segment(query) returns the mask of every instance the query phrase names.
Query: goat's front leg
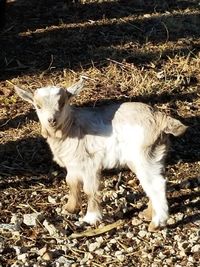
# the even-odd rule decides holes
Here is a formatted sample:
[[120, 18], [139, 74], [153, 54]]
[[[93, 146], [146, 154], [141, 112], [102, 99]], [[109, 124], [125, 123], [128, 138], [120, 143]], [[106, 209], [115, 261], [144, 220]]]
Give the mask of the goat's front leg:
[[79, 211], [81, 207], [81, 197], [80, 186], [80, 182], [76, 179], [69, 178], [69, 177], [67, 174], [66, 181], [69, 187], [69, 193], [68, 200], [67, 204], [63, 206], [62, 211], [63, 214], [71, 213], [75, 213]]
[[100, 203], [99, 189], [99, 185], [98, 176], [93, 176], [95, 177], [87, 177], [83, 182], [83, 189], [86, 194], [88, 198], [88, 205], [86, 214], [82, 220], [92, 225], [96, 225], [100, 220], [101, 222], [102, 217]]

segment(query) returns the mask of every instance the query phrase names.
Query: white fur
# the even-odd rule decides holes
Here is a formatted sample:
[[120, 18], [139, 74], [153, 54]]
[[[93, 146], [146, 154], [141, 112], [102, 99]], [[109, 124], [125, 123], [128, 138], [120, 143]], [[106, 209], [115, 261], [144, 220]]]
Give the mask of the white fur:
[[102, 216], [100, 212], [89, 212], [89, 210], [83, 218], [83, 221], [91, 225], [95, 225], [96, 224], [102, 220]]
[[[165, 154], [167, 149], [167, 134], [180, 135], [186, 130], [186, 127], [178, 121], [159, 112], [154, 111], [147, 105], [140, 103], [125, 103], [94, 108], [74, 107], [69, 105], [68, 100], [70, 95], [75, 92], [80, 92], [83, 85], [81, 81], [71, 87], [68, 94], [62, 89], [55, 87], [51, 87], [38, 89], [32, 99], [30, 94], [19, 88], [15, 89], [21, 97], [37, 106], [37, 102], [41, 107], [36, 109], [42, 128], [42, 135], [46, 137], [52, 151], [55, 161], [61, 166], [66, 168], [68, 173], [66, 179], [71, 192], [68, 208], [72, 212], [78, 205], [80, 191], [78, 185], [82, 182], [84, 191], [88, 197], [88, 206], [86, 215], [83, 220], [91, 224], [95, 224], [102, 218], [99, 205], [99, 176], [102, 169], [108, 169], [116, 167], [129, 167], [137, 176], [144, 190], [152, 203], [153, 211], [152, 223], [156, 227], [165, 225], [168, 215], [168, 206], [166, 198], [166, 187], [163, 175]], [[56, 118], [57, 123], [55, 128], [48, 124], [49, 118]], [[67, 104], [60, 108], [61, 99]]]
[[37, 90], [36, 93], [42, 97], [48, 96], [51, 95], [55, 95], [59, 93], [60, 88], [55, 86], [50, 86], [48, 87], [44, 87]]

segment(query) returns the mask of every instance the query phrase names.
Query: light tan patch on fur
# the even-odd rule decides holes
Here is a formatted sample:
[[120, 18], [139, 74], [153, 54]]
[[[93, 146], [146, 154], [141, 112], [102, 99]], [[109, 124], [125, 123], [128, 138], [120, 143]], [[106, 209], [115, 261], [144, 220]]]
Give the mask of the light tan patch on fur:
[[81, 208], [81, 200], [80, 187], [79, 183], [75, 183], [73, 184], [71, 183], [70, 185], [68, 184], [70, 188], [69, 197], [68, 195], [68, 200], [67, 204], [63, 206], [62, 211], [63, 214], [73, 213], [77, 213]]
[[143, 211], [139, 213], [139, 218], [144, 220], [147, 221], [151, 221], [153, 216], [153, 210], [151, 201], [148, 202], [148, 207]]

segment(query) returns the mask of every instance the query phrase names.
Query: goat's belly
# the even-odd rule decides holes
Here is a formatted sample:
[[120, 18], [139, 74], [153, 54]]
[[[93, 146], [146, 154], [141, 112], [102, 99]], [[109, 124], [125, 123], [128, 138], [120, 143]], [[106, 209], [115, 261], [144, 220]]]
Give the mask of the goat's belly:
[[123, 165], [124, 159], [123, 161], [122, 154], [122, 150], [120, 145], [117, 140], [115, 140], [111, 139], [106, 142], [105, 152], [103, 156], [102, 163], [103, 168], [106, 169], [111, 169], [116, 168]]
[[138, 153], [140, 153], [144, 140], [144, 128], [138, 125], [133, 126], [131, 125], [126, 125], [122, 127], [119, 128], [112, 136], [112, 137], [107, 139], [105, 148], [105, 152], [103, 160], [103, 168], [108, 169], [114, 168], [117, 167], [122, 167], [126, 166], [129, 162], [135, 159], [137, 159], [138, 155]]

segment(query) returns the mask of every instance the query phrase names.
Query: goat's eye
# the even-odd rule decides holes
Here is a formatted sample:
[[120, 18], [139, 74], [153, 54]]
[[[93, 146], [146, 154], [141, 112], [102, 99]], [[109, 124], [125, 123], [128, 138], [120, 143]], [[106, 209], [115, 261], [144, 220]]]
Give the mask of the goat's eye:
[[37, 104], [36, 105], [37, 109], [41, 109], [41, 106]]

